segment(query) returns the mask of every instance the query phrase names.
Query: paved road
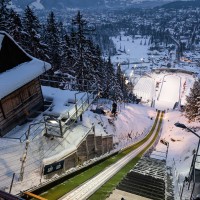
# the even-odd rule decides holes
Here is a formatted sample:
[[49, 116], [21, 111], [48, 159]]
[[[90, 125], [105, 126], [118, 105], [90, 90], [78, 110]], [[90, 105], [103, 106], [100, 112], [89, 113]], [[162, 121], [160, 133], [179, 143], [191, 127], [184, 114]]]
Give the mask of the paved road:
[[121, 159], [117, 162], [107, 168], [96, 176], [82, 184], [82, 185], [68, 193], [58, 200], [84, 200], [88, 198], [97, 190], [103, 185], [113, 176], [123, 167], [130, 161], [138, 155], [152, 140], [155, 134], [159, 123], [157, 123], [157, 125], [152, 135], [149, 139], [149, 140], [145, 142], [145, 143], [135, 150], [131, 152], [127, 155]]

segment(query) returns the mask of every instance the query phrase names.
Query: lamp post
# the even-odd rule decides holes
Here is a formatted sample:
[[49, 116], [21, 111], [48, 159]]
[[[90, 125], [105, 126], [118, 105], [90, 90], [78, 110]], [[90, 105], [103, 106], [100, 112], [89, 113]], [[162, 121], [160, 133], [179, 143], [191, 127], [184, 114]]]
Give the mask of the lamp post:
[[166, 161], [167, 159], [168, 152], [169, 146], [169, 142], [165, 141], [167, 140], [162, 139], [159, 141], [167, 147], [166, 154]]
[[128, 68], [129, 70], [130, 58], [130, 50], [128, 48], [127, 52], [128, 51], [127, 55], [128, 54], [127, 62], [128, 60]]
[[132, 70], [130, 74], [130, 80], [134, 86], [135, 82], [134, 84], [135, 80], [134, 82], [135, 76], [135, 70], [137, 66], [136, 63], [132, 68]]
[[[193, 157], [193, 161], [192, 162], [193, 166], [193, 170], [195, 170], [195, 165], [199, 149], [200, 143], [200, 136], [195, 132], [191, 129], [189, 128], [185, 125], [178, 122], [174, 124], [175, 126], [181, 128], [185, 129], [189, 131], [199, 138], [199, 142], [198, 143], [195, 157]], [[195, 181], [192, 189], [191, 196], [192, 197], [194, 191], [195, 183]], [[192, 165], [191, 166], [192, 168]], [[189, 186], [188, 187], [189, 189]]]
[[[191, 132], [196, 136], [199, 138], [199, 140], [196, 152], [198, 153], [199, 147], [200, 145], [200, 136], [195, 132], [183, 124], [182, 124], [178, 122], [174, 124], [176, 127], [182, 128], [187, 130]], [[196, 162], [196, 159], [195, 160]]]
[[186, 129], [191, 132], [195, 135], [200, 139], [200, 136], [195, 132], [191, 129], [189, 128], [185, 125], [178, 122], [174, 124], [175, 126], [181, 128]]
[[140, 77], [142, 75], [142, 71], [144, 60], [144, 58], [141, 58], [141, 64], [140, 73]]

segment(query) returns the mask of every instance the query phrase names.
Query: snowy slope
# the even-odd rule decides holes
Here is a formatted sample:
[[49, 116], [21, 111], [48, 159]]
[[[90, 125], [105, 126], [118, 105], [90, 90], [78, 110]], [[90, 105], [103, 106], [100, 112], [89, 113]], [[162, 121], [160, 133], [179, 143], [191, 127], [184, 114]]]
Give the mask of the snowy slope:
[[163, 78], [161, 85], [160, 91], [157, 97], [156, 102], [155, 104], [156, 108], [161, 109], [166, 108], [173, 109], [174, 106], [176, 102], [179, 102], [180, 90], [181, 90], [180, 86], [181, 82], [180, 83], [181, 79], [179, 76], [174, 75], [166, 74]]
[[44, 9], [44, 7], [41, 2], [41, 0], [36, 0], [36, 1], [31, 3], [30, 6], [30, 8], [38, 10], [40, 10]]
[[143, 76], [145, 77], [141, 77], [138, 82], [134, 88], [134, 94], [136, 94], [138, 98], [142, 97], [142, 101], [152, 101], [150, 100], [154, 99], [155, 95], [155, 84], [153, 79], [149, 77]]

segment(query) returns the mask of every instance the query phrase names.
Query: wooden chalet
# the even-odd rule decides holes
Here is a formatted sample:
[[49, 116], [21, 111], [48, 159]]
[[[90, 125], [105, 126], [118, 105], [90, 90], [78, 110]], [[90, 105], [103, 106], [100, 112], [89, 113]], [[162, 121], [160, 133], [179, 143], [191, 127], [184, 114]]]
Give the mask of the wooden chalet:
[[33, 111], [38, 109], [43, 106], [43, 97], [39, 80], [39, 76], [51, 68], [50, 64], [35, 58], [26, 53], [6, 32], [0, 32], [0, 136], [4, 135], [18, 124], [22, 123]]

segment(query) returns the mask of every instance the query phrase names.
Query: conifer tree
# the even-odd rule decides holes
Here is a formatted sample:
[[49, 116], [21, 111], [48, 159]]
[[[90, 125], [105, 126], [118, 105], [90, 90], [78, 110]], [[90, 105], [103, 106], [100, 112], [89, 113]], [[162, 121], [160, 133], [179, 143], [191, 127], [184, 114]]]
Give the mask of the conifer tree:
[[96, 47], [95, 45], [95, 53], [94, 53], [95, 55], [94, 62], [96, 66], [95, 68], [96, 72], [96, 80], [101, 88], [102, 81], [105, 81], [103, 80], [104, 78], [104, 63], [102, 57], [102, 53], [100, 48], [98, 44]]
[[59, 69], [61, 65], [62, 60], [61, 57], [61, 51], [62, 53], [61, 46], [61, 42], [59, 34], [58, 22], [56, 21], [55, 16], [53, 12], [49, 12], [51, 13], [48, 15], [46, 28], [45, 43], [47, 44], [48, 48], [48, 54], [49, 58], [48, 60], [52, 65], [54, 70]]
[[24, 36], [23, 32], [23, 28], [20, 16], [17, 12], [12, 9], [11, 9], [9, 13], [9, 33], [18, 43], [22, 43], [23, 38]]
[[76, 61], [75, 62], [75, 58], [73, 52], [72, 44], [70, 36], [67, 33], [64, 38], [64, 40], [63, 45], [64, 43], [63, 49], [63, 53], [62, 66], [61, 71], [67, 73], [69, 73], [74, 76], [76, 74], [73, 71], [73, 66]]
[[24, 12], [23, 20], [23, 27], [25, 34], [24, 41], [23, 39], [22, 44], [25, 50], [29, 53], [35, 57], [39, 58], [43, 58], [44, 56], [44, 51], [42, 50], [41, 37], [40, 32], [41, 26], [39, 20], [32, 9], [28, 6], [27, 6]]
[[127, 95], [128, 93], [129, 92], [126, 84], [125, 83], [125, 78], [126, 80], [125, 73], [124, 75], [121, 69], [121, 65], [119, 64], [118, 63], [116, 75], [117, 76], [117, 80], [120, 86], [121, 90], [123, 94], [124, 99]]
[[73, 27], [71, 35], [72, 49], [75, 59], [76, 57], [76, 61], [73, 66], [76, 73], [76, 77], [80, 86], [79, 90], [86, 90], [85, 86], [91, 81], [96, 79], [96, 75], [97, 71], [96, 70], [98, 63], [96, 63], [95, 58], [95, 46], [92, 41], [89, 37], [90, 32], [94, 30], [93, 29], [89, 29], [87, 21], [83, 18], [79, 10], [77, 14], [72, 20], [72, 27]]
[[119, 81], [115, 72], [115, 70], [111, 61], [110, 56], [105, 66], [104, 85], [105, 97], [115, 100], [122, 100], [123, 98], [123, 93], [121, 89], [121, 87]]
[[9, 32], [8, 19], [9, 19], [8, 15], [9, 17], [9, 9], [7, 7], [10, 1], [11, 0], [0, 0], [0, 30], [4, 31]]
[[72, 35], [73, 34], [72, 38], [74, 49], [75, 47], [75, 51], [77, 58], [77, 64], [75, 70], [77, 73], [77, 78], [80, 79], [86, 79], [86, 74], [88, 73], [86, 69], [85, 70], [86, 66], [83, 61], [84, 54], [84, 50], [86, 45], [86, 39], [84, 35], [84, 30], [85, 26], [87, 23], [85, 19], [83, 19], [82, 14], [81, 16], [80, 11], [78, 11], [78, 12], [74, 19], [72, 19], [72, 26], [74, 27], [73, 31]]
[[200, 79], [196, 81], [195, 82], [193, 86], [190, 91], [190, 93], [186, 98], [187, 104], [186, 102], [185, 111], [185, 115], [189, 120], [190, 121], [196, 120], [195, 119], [199, 121], [200, 119]]
[[121, 65], [119, 63], [117, 67], [117, 72], [116, 73], [118, 81], [120, 84], [121, 88], [123, 88], [124, 82], [124, 75], [121, 69]]

